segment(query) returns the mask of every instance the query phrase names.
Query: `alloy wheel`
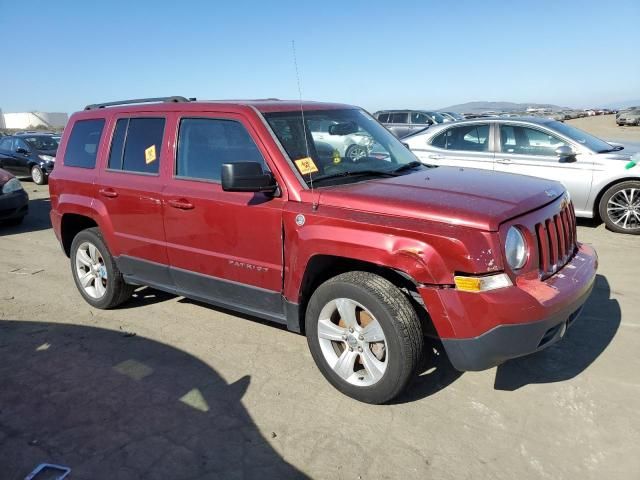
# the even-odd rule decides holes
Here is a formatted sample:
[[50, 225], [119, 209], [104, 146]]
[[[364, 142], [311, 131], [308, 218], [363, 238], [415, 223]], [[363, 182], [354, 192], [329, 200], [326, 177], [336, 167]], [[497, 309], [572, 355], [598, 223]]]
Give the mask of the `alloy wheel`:
[[83, 242], [78, 248], [75, 257], [76, 274], [82, 288], [89, 297], [96, 299], [102, 298], [106, 294], [108, 275], [103, 256], [96, 246], [90, 242]]
[[635, 188], [627, 188], [617, 192], [607, 201], [607, 213], [613, 224], [621, 228], [629, 230], [634, 230], [640, 228], [640, 190]]

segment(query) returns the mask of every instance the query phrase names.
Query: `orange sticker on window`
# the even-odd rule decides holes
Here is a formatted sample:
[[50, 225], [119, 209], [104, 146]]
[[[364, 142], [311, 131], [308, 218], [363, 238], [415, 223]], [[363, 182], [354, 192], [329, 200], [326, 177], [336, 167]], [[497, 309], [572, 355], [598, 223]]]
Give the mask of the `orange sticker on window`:
[[154, 144], [146, 149], [145, 150], [145, 160], [146, 164], [149, 164], [155, 161], [157, 157], [156, 156], [156, 149]]
[[309, 174], [314, 173], [319, 171], [313, 160], [309, 157], [305, 157], [294, 161], [296, 165], [301, 174]]

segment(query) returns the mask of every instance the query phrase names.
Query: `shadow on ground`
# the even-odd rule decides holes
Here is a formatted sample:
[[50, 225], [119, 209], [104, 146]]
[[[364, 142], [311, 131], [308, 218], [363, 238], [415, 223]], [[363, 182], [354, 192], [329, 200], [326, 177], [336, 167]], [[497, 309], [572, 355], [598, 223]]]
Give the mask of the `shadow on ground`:
[[49, 198], [41, 198], [37, 199], [29, 199], [29, 212], [25, 217], [22, 223], [18, 225], [12, 225], [7, 222], [0, 222], [0, 236], [45, 230], [51, 228], [51, 224], [49, 214], [51, 207]]
[[120, 480], [146, 478], [188, 479], [201, 478], [302, 478], [302, 474], [283, 460], [263, 437], [242, 404], [241, 399], [249, 384], [249, 376], [228, 384], [208, 365], [184, 352], [154, 341], [97, 328], [34, 322], [0, 321], [0, 474], [2, 479], [22, 479], [40, 463], [51, 462], [70, 466], [73, 478], [116, 478]]
[[621, 311], [618, 302], [610, 297], [610, 286], [605, 276], [597, 275], [594, 289], [580, 316], [573, 324], [561, 341], [538, 353], [510, 361], [498, 367], [495, 379], [495, 389], [513, 391], [525, 385], [536, 383], [548, 383], [564, 381], [575, 377], [588, 368], [608, 346], [616, 334], [621, 321]]

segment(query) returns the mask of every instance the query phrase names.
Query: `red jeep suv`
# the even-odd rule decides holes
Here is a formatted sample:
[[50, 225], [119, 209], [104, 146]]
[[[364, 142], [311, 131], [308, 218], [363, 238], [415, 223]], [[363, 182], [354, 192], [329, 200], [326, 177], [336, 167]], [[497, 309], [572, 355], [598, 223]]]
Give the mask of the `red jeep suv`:
[[95, 308], [113, 308], [127, 300], [137, 286], [144, 285], [287, 325], [290, 330], [306, 334], [312, 356], [324, 376], [340, 391], [363, 402], [380, 403], [396, 398], [414, 374], [422, 354], [424, 336], [439, 337], [453, 366], [461, 371], [485, 369], [512, 358], [535, 352], [559, 340], [579, 313], [592, 288], [598, 261], [594, 250], [577, 242], [574, 209], [564, 188], [557, 182], [495, 172], [424, 165], [395, 137], [366, 112], [350, 105], [269, 100], [205, 102], [179, 96], [91, 105], [72, 116], [63, 136], [50, 183], [52, 224], [63, 249], [70, 258], [72, 274], [82, 297]]

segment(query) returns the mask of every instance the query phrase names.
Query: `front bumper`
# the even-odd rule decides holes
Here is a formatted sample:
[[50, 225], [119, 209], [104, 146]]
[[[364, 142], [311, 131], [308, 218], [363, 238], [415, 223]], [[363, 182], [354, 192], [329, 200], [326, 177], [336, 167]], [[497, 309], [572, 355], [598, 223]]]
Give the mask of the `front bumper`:
[[452, 365], [459, 371], [474, 371], [487, 369], [510, 359], [530, 354], [545, 348], [562, 338], [568, 326], [576, 319], [593, 288], [597, 266], [597, 255], [591, 247], [581, 244], [574, 258], [557, 273], [544, 281], [523, 281], [512, 287], [479, 294], [459, 291], [452, 288], [444, 289], [421, 287], [420, 292]]
[[16, 219], [25, 216], [28, 212], [28, 194], [23, 190], [18, 191], [6, 194], [0, 194], [0, 221]]

